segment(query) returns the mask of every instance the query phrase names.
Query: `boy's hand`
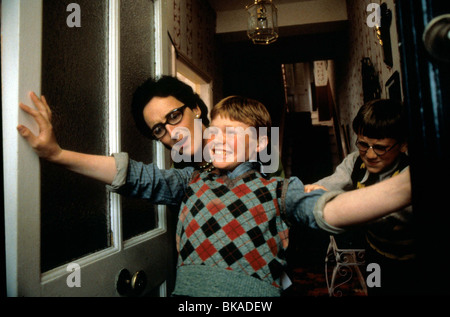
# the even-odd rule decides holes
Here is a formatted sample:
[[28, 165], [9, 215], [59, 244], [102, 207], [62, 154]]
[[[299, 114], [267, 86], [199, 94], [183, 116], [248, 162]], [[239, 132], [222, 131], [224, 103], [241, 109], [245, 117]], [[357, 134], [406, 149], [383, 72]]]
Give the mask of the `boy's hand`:
[[22, 125], [18, 125], [17, 129], [22, 137], [26, 140], [36, 153], [40, 157], [50, 161], [57, 161], [58, 156], [61, 154], [62, 150], [59, 145], [54, 134], [51, 122], [51, 111], [44, 96], [38, 97], [34, 92], [30, 92], [30, 96], [37, 109], [34, 109], [22, 103], [18, 106], [25, 112], [32, 116], [39, 126], [39, 135], [35, 136], [28, 128]]
[[304, 192], [307, 193], [311, 192], [312, 191], [322, 189], [326, 191], [328, 191], [328, 189], [320, 185], [312, 184], [308, 184], [304, 186]]

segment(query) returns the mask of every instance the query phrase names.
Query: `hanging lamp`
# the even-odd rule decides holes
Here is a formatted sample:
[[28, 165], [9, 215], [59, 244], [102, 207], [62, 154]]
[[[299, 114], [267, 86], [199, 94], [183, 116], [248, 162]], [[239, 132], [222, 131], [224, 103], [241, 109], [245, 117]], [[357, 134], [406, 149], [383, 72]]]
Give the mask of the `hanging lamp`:
[[276, 41], [278, 37], [277, 10], [276, 6], [272, 2], [272, 0], [256, 0], [251, 4], [246, 6], [246, 10], [248, 14], [248, 21], [247, 34], [254, 44], [261, 44], [266, 45], [272, 43]]

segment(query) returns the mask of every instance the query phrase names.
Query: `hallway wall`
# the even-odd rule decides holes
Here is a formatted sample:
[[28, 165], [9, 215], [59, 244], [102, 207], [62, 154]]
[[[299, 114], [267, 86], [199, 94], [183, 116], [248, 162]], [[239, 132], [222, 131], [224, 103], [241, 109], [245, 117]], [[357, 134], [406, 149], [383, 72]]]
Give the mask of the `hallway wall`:
[[[350, 127], [349, 133], [350, 137], [350, 150], [355, 150], [354, 144], [356, 137], [351, 129], [351, 123], [358, 110], [364, 104], [364, 99], [361, 70], [362, 72], [361, 60], [365, 57], [369, 57], [378, 76], [378, 80], [381, 87], [381, 98], [387, 98], [388, 94], [386, 90], [385, 85], [389, 78], [397, 71], [400, 73], [400, 60], [399, 53], [394, 0], [347, 0], [347, 7], [349, 23], [348, 27], [347, 50], [347, 54], [343, 54], [342, 58], [336, 61], [336, 90], [337, 92], [336, 101], [339, 113], [340, 124]], [[383, 62], [383, 49], [378, 40], [375, 27], [369, 27], [366, 22], [368, 16], [371, 12], [367, 12], [367, 7], [369, 3], [376, 3], [380, 4], [385, 1], [392, 12], [392, 20], [390, 30], [392, 49], [392, 55], [393, 65], [391, 68]]]
[[215, 38], [216, 24], [216, 14], [207, 0], [167, 0], [167, 13], [174, 18], [169, 20], [168, 31], [177, 50], [183, 54], [196, 67], [211, 78], [213, 80], [214, 104], [218, 101], [216, 96], [221, 96], [221, 77], [217, 67], [217, 59]]

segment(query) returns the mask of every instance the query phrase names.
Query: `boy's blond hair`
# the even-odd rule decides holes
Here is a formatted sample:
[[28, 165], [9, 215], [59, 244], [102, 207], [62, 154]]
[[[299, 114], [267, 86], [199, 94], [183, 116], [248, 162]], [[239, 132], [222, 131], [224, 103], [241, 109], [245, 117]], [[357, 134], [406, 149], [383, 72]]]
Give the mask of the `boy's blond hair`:
[[271, 127], [271, 118], [269, 113], [265, 106], [260, 102], [256, 100], [240, 96], [229, 96], [218, 102], [213, 108], [211, 112], [211, 120], [220, 115], [222, 117], [241, 122], [257, 129], [261, 127], [267, 127], [269, 132]]

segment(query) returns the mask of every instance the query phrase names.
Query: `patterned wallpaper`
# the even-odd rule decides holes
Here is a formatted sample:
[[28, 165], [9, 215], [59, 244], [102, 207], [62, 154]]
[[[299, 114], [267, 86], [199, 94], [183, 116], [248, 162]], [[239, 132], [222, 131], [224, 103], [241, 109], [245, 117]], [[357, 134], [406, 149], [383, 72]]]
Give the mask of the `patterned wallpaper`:
[[215, 78], [214, 69], [215, 62], [214, 49], [214, 37], [216, 25], [216, 15], [207, 0], [171, 0], [167, 2], [173, 11], [173, 23], [169, 28], [169, 32], [176, 47], [181, 52], [197, 67], [212, 78]]
[[[348, 44], [348, 55], [342, 60], [337, 60], [335, 64], [336, 70], [336, 75], [335, 82], [337, 95], [336, 100], [341, 125], [348, 125], [351, 129], [351, 122], [359, 109], [363, 103], [363, 93], [361, 69], [361, 60], [365, 57], [369, 57], [371, 60], [376, 73], [379, 77], [379, 82], [382, 89], [381, 97], [386, 99], [385, 83], [395, 71], [400, 72], [397, 31], [396, 26], [394, 0], [381, 1], [379, 0], [347, 0], [347, 7], [349, 23]], [[389, 67], [384, 63], [382, 47], [379, 43], [376, 33], [376, 28], [368, 26], [366, 22], [368, 16], [371, 12], [366, 10], [369, 3], [379, 3], [386, 2], [393, 15], [390, 32], [391, 37], [393, 60], [393, 67]], [[350, 129], [350, 145], [354, 150], [355, 135]]]

